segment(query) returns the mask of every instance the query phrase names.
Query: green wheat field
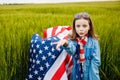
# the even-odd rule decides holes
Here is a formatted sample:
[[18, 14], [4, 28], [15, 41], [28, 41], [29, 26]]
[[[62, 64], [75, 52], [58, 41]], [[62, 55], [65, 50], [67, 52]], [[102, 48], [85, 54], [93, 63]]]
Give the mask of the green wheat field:
[[26, 74], [27, 74], [28, 60], [30, 41], [33, 34], [37, 33], [42, 36], [44, 36], [43, 35], [42, 31], [47, 28], [54, 26], [63, 26], [67, 25], [72, 26], [72, 22], [75, 14], [81, 12], [87, 12], [91, 15], [92, 21], [93, 21], [96, 33], [98, 34], [100, 38], [99, 43], [100, 41], [101, 53], [101, 59], [100, 74], [101, 80], [120, 80], [120, 1], [112, 2], [93, 2], [83, 3], [85, 2], [77, 3], [69, 3], [49, 4], [34, 4], [6, 5], [0, 5], [0, 80], [25, 80]]

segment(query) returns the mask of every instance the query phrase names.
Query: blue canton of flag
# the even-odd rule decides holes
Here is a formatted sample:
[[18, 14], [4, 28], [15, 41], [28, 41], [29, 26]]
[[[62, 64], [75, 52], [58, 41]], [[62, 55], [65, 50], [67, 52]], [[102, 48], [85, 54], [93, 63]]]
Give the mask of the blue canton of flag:
[[44, 40], [41, 39], [38, 34], [34, 34], [36, 35], [33, 35], [31, 42], [30, 48], [30, 52], [29, 59], [30, 57], [29, 62], [28, 75], [26, 79], [27, 80], [43, 80], [44, 77], [46, 73], [54, 62], [61, 52], [62, 50], [62, 48], [59, 49], [61, 50], [55, 50], [55, 45], [51, 44], [54, 42], [57, 42], [59, 39], [56, 37], [48, 38]]

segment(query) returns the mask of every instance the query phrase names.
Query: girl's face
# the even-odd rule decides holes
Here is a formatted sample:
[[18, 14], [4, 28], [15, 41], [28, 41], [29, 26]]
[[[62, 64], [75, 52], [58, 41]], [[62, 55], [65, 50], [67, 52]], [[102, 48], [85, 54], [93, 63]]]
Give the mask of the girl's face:
[[75, 29], [77, 34], [81, 37], [86, 35], [90, 29], [89, 23], [88, 20], [82, 18], [75, 21]]

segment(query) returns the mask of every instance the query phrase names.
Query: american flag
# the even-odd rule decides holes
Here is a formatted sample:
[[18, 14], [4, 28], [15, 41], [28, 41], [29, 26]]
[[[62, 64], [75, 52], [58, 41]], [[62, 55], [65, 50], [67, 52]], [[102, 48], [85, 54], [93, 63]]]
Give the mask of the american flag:
[[[49, 37], [47, 36], [48, 32], [46, 35], [45, 39], [42, 39], [38, 34], [34, 34], [32, 37], [30, 47], [29, 62], [28, 69], [28, 73], [26, 79], [27, 80], [70, 80], [70, 77], [73, 66], [72, 57], [62, 48], [64, 47], [60, 47], [60, 49], [58, 50], [56, 50], [56, 45], [51, 43], [55, 42], [59, 41], [59, 40], [66, 37], [65, 33], [64, 32], [64, 31], [68, 31], [69, 30], [61, 29], [63, 28], [61, 27], [55, 27], [53, 28], [54, 30], [55, 31], [59, 30], [57, 29], [56, 30], [54, 28], [60, 28], [61, 28], [58, 32], [56, 32], [51, 31], [53, 32], [51, 36], [49, 34]], [[71, 80], [81, 80], [81, 78], [79, 77], [81, 73], [79, 73], [80, 67], [79, 69], [77, 64], [75, 64], [76, 72], [76, 76], [74, 77], [77, 77]], [[57, 34], [57, 35], [56, 37], [55, 33]], [[64, 36], [61, 38], [60, 36]], [[48, 30], [52, 29], [50, 28]], [[60, 35], [59, 37], [58, 35], [59, 35]]]

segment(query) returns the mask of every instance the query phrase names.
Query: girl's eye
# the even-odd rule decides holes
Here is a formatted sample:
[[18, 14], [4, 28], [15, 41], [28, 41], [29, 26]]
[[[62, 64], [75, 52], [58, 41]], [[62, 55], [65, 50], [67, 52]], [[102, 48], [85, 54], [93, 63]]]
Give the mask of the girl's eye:
[[88, 27], [86, 26], [88, 25], [83, 25], [84, 28]]
[[80, 25], [77, 25], [77, 27], [80, 27]]

